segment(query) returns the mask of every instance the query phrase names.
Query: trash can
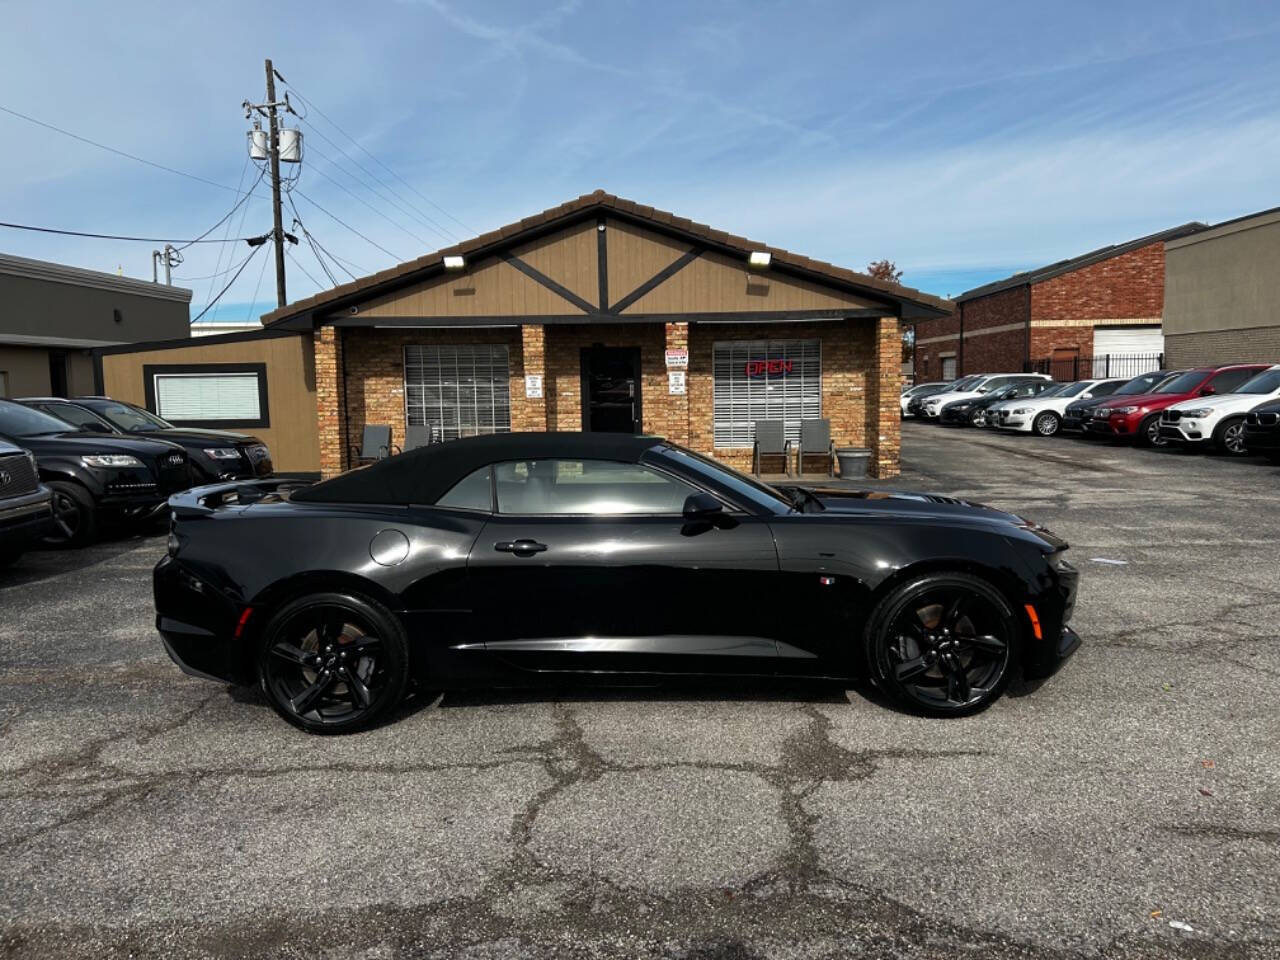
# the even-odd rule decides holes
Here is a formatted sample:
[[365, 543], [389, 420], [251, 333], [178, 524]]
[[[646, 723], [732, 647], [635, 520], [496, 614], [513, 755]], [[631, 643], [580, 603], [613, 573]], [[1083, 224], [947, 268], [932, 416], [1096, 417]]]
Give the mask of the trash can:
[[835, 452], [839, 467], [839, 476], [845, 479], [866, 477], [870, 458], [870, 450], [866, 448], [837, 448]]

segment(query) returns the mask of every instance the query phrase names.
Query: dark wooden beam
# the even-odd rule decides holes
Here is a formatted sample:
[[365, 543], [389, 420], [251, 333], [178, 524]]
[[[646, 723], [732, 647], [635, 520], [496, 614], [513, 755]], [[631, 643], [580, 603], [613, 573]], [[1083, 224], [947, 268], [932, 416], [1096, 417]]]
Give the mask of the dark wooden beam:
[[651, 277], [630, 293], [608, 308], [607, 313], [619, 313], [636, 302], [645, 295], [669, 279], [698, 257], [704, 252], [704, 247], [695, 246], [667, 267]]
[[535, 268], [505, 251], [499, 254], [501, 259], [535, 281], [581, 309], [588, 314], [597, 312], [598, 308]]
[[609, 297], [608, 284], [607, 241], [606, 219], [602, 216], [597, 219], [598, 286], [598, 296], [599, 310], [608, 312]]

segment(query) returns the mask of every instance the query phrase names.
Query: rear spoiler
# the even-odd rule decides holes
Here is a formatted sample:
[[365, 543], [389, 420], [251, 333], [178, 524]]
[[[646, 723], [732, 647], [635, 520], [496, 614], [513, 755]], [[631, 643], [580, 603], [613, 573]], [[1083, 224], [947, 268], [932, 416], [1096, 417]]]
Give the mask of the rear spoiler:
[[310, 485], [310, 481], [280, 478], [232, 481], [196, 487], [171, 496], [167, 502], [175, 517], [196, 517], [210, 515], [218, 508], [234, 504], [247, 505], [262, 499], [265, 495], [296, 489]]

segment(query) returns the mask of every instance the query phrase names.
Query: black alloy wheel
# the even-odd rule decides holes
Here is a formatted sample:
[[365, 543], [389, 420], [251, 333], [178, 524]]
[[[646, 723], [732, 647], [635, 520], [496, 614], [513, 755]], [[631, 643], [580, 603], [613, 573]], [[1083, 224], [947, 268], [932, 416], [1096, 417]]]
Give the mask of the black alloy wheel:
[[261, 687], [280, 716], [310, 733], [347, 733], [369, 726], [403, 699], [408, 677], [408, 647], [397, 618], [379, 605], [362, 598], [344, 594], [315, 594], [292, 602], [279, 611], [268, 625], [260, 653], [259, 672]]
[[1219, 451], [1230, 456], [1245, 456], [1249, 454], [1244, 441], [1244, 419], [1237, 417], [1227, 419], [1215, 430], [1214, 441]]
[[1037, 415], [1033, 423], [1033, 428], [1038, 435], [1047, 437], [1055, 435], [1058, 431], [1060, 427], [1061, 421], [1057, 414], [1050, 411], [1045, 412]]
[[75, 483], [66, 481], [51, 481], [47, 484], [51, 491], [52, 526], [50, 532], [40, 539], [44, 545], [52, 547], [74, 547], [83, 546], [93, 541], [96, 531], [96, 509], [91, 495], [82, 487]]
[[963, 574], [936, 574], [923, 577], [894, 590], [875, 610], [869, 628], [868, 663], [879, 686], [909, 708], [932, 716], [961, 716], [980, 711], [996, 700], [1008, 685], [1019, 657], [1018, 628], [1012, 609], [1002, 595], [985, 581]]
[[970, 424], [975, 427], [984, 427], [986, 424], [986, 411], [983, 409], [977, 409], [970, 413], [969, 418]]
[[1164, 447], [1169, 445], [1169, 439], [1161, 435], [1159, 424], [1160, 414], [1153, 414], [1141, 423], [1138, 434], [1139, 443], [1155, 447]]

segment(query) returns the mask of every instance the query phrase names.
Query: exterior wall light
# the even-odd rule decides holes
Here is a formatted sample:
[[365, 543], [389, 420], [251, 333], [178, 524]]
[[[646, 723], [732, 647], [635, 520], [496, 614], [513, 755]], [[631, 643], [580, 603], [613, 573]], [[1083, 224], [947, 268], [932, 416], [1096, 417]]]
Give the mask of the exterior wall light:
[[465, 268], [465, 258], [460, 255], [448, 255], [443, 258], [443, 265], [446, 270], [460, 270]]
[[771, 260], [771, 254], [766, 251], [753, 251], [749, 253], [748, 262], [748, 266], [753, 269], [766, 269], [770, 266]]

